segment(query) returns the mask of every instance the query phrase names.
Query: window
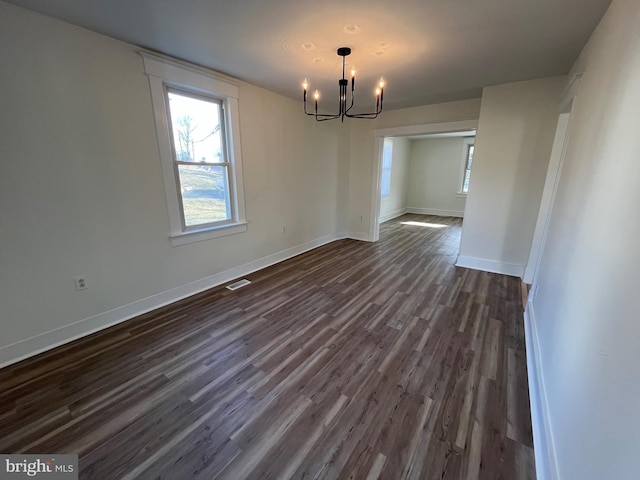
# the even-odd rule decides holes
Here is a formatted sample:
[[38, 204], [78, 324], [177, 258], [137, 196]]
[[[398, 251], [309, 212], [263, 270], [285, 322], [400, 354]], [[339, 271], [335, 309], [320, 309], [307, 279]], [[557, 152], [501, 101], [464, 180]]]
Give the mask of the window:
[[463, 181], [462, 190], [463, 193], [468, 193], [469, 183], [471, 171], [473, 157], [474, 151], [474, 144], [467, 146], [467, 151], [465, 165]]
[[458, 194], [467, 194], [468, 192], [470, 178], [473, 158], [474, 152], [474, 138], [465, 138], [463, 142], [463, 149], [460, 187]]
[[239, 123], [237, 111], [238, 90], [237, 86], [209, 72], [144, 53], [145, 72], [149, 77], [160, 156], [162, 163], [172, 242], [177, 245], [238, 233], [246, 231], [244, 208], [240, 147], [237, 131]]
[[383, 155], [382, 164], [381, 187], [381, 196], [385, 197], [390, 195], [391, 183], [392, 157], [393, 146], [393, 142], [391, 138], [384, 138]]
[[229, 181], [229, 163], [227, 159], [224, 137], [223, 106], [221, 101], [216, 99], [168, 88], [167, 92], [172, 138], [172, 151], [174, 158], [181, 206], [183, 230], [200, 228], [231, 220]]

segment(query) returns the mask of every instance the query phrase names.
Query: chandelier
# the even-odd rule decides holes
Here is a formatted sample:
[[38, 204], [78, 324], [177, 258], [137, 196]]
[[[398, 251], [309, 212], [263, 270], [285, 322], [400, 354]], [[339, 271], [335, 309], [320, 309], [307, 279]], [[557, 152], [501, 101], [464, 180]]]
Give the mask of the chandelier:
[[344, 117], [353, 118], [375, 119], [382, 112], [384, 85], [384, 80], [381, 78], [375, 90], [376, 104], [374, 112], [366, 113], [350, 113], [354, 105], [355, 97], [355, 69], [351, 69], [351, 87], [350, 104], [347, 103], [347, 93], [349, 82], [345, 77], [345, 65], [346, 57], [351, 54], [351, 48], [347, 47], [341, 47], [337, 49], [337, 55], [342, 56], [342, 78], [338, 81], [339, 85], [339, 106], [338, 113], [334, 114], [324, 114], [318, 113], [318, 103], [320, 96], [319, 90], [315, 90], [313, 95], [315, 105], [314, 112], [307, 112], [307, 93], [309, 84], [305, 78], [303, 85], [304, 113], [310, 116], [314, 116], [317, 121], [326, 121], [340, 118], [343, 123]]

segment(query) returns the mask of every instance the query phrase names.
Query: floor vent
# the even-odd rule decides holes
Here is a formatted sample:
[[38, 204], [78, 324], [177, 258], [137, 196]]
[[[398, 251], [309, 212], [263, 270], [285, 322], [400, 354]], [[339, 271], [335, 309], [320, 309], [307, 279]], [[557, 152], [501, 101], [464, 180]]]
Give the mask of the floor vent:
[[233, 291], [250, 284], [251, 283], [248, 279], [243, 279], [226, 286], [227, 289]]

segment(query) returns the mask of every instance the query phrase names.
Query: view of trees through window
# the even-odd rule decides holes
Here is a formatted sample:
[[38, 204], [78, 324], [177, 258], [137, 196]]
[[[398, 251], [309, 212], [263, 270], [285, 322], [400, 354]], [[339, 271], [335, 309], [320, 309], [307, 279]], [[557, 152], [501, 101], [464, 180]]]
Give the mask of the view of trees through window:
[[178, 175], [184, 222], [185, 227], [207, 225], [231, 219], [229, 181], [229, 164], [226, 158], [225, 151], [223, 124], [222, 102], [216, 99], [170, 89], [167, 94], [169, 102], [174, 158]]

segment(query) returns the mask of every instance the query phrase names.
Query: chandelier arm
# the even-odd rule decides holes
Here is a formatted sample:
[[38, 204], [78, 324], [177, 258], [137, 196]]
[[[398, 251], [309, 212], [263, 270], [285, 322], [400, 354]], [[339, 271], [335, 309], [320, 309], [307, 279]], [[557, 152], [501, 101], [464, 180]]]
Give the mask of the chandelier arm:
[[327, 121], [336, 119], [341, 117], [341, 115], [335, 115], [333, 116], [326, 116], [329, 118], [317, 118], [316, 116], [316, 121], [320, 121], [319, 122], [323, 121]]
[[314, 113], [311, 113], [307, 111], [307, 106], [306, 101], [305, 99], [304, 106], [304, 113], [307, 115], [314, 115]]
[[318, 93], [316, 89], [315, 99], [315, 112], [307, 112], [307, 83], [306, 78], [304, 84], [304, 113], [309, 116], [313, 116], [318, 121], [326, 121], [340, 118], [344, 123], [344, 117], [366, 119], [375, 119], [382, 111], [384, 85], [381, 78], [380, 87], [376, 93], [376, 105], [375, 112], [361, 113], [350, 113], [355, 104], [355, 81], [354, 72], [352, 72], [351, 85], [351, 99], [349, 104], [347, 100], [349, 81], [345, 78], [346, 62], [346, 56], [351, 55], [351, 48], [347, 47], [341, 47], [337, 49], [337, 54], [342, 57], [342, 77], [339, 81], [338, 114], [324, 114], [318, 113]]
[[350, 118], [356, 118], [373, 119], [377, 117], [382, 111], [382, 104], [379, 104], [378, 108], [377, 108], [376, 112], [362, 113], [355, 113], [353, 114], [345, 113], [346, 116]]
[[316, 117], [317, 120], [320, 121], [319, 117], [325, 117], [326, 120], [339, 118], [341, 114], [320, 114], [316, 112], [308, 112], [307, 109], [306, 96], [305, 94], [304, 103], [304, 112], [306, 115]]
[[318, 114], [310, 113], [306, 115], [317, 117], [315, 118], [322, 118], [324, 117], [332, 119], [338, 118], [341, 116], [338, 114]]
[[307, 112], [306, 109], [306, 104], [305, 106], [304, 113], [309, 116], [320, 117], [329, 117], [336, 118], [340, 115], [332, 114], [320, 114], [312, 112]]
[[377, 113], [366, 113], [364, 114], [348, 114], [344, 115], [350, 118], [370, 119], [374, 119], [377, 118], [379, 114]]

